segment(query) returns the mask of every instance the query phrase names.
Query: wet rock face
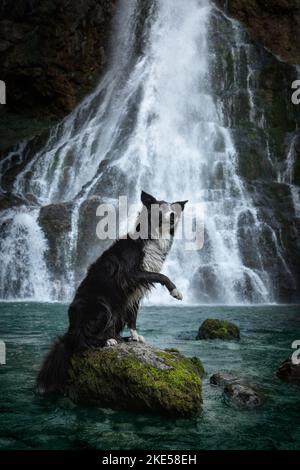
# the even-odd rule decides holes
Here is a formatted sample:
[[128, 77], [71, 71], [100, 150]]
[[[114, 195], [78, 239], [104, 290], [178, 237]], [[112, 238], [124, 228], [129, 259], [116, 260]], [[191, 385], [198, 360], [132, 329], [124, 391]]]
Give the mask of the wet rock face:
[[274, 299], [279, 302], [299, 302], [300, 298], [300, 275], [299, 268], [300, 258], [299, 241], [300, 219], [296, 216], [291, 196], [290, 189], [287, 185], [274, 182], [267, 185], [262, 183], [249, 184], [248, 189], [256, 205], [259, 209], [259, 216], [261, 224], [249, 232], [249, 236], [240, 237], [241, 251], [245, 265], [249, 266], [255, 262], [255, 256], [251, 255], [256, 252], [256, 245], [262, 246], [260, 262], [263, 266], [270, 274], [274, 292]]
[[[263, 47], [263, 43], [248, 28], [248, 34], [243, 27], [243, 20], [238, 16], [247, 10], [249, 23], [262, 15], [261, 9], [265, 8], [268, 13], [268, 20], [272, 25], [272, 14], [279, 15], [281, 22], [285, 19], [284, 7], [288, 10], [290, 15], [296, 15], [295, 2], [283, 1], [266, 2], [252, 1], [229, 1], [227, 3], [229, 11], [240, 10], [236, 17], [232, 12], [232, 17], [239, 20], [240, 24], [225, 18], [221, 11], [216, 9], [212, 16], [210, 28], [210, 42], [217, 44], [216, 54], [211, 61], [211, 70], [217, 79], [212, 82], [217, 100], [224, 110], [225, 124], [230, 130], [236, 150], [237, 170], [249, 199], [254, 207], [253, 211], [240, 211], [237, 222], [237, 235], [240, 258], [244, 267], [258, 273], [275, 302], [299, 302], [300, 284], [299, 266], [300, 258], [300, 246], [298, 238], [300, 220], [295, 207], [291, 185], [294, 185], [295, 194], [299, 194], [300, 166], [299, 140], [300, 106], [294, 105], [291, 100], [292, 90], [291, 83], [298, 78], [294, 67], [277, 59], [271, 46], [269, 52]], [[221, 292], [222, 286], [216, 284], [213, 275], [205, 277], [201, 266], [194, 283], [204, 289], [207, 278], [215, 291]], [[244, 297], [251, 302], [261, 302], [252, 294], [253, 286], [244, 272], [245, 280], [241, 290], [245, 292]], [[224, 6], [225, 2], [217, 0], [218, 5]], [[264, 30], [265, 34], [269, 34], [268, 30]]]
[[[56, 203], [41, 207], [39, 215], [38, 222], [45, 236], [48, 248], [46, 254], [47, 267], [51, 275], [54, 296], [64, 301], [71, 285], [78, 285], [85, 276], [88, 268], [102, 253], [106, 249], [111, 245], [112, 239], [101, 240], [97, 237], [96, 228], [99, 219], [96, 215], [97, 208], [103, 199], [95, 196], [84, 201], [79, 210], [78, 221], [78, 229], [76, 233], [72, 233], [72, 222], [74, 207], [73, 202]], [[0, 197], [0, 207], [2, 202]]]
[[58, 203], [42, 207], [40, 213], [39, 218], [39, 222], [45, 233], [50, 236], [54, 238], [54, 240], [62, 234], [68, 232], [71, 227], [71, 215], [72, 203]]
[[96, 232], [98, 224], [100, 220], [96, 213], [98, 206], [105, 201], [102, 197], [93, 196], [83, 202], [79, 211], [79, 219], [78, 228], [76, 264], [78, 268], [76, 274], [78, 281], [83, 278], [87, 269], [102, 253], [106, 248], [107, 250], [114, 241], [109, 239], [101, 240], [99, 239]]
[[69, 244], [69, 236], [71, 229], [72, 203], [60, 203], [56, 204], [52, 204], [41, 208], [38, 221], [44, 233], [48, 243], [47, 263], [54, 277], [57, 278], [64, 275], [66, 267], [65, 253], [68, 251], [67, 247]]
[[292, 363], [291, 359], [288, 359], [282, 363], [279, 367], [277, 372], [277, 376], [283, 381], [289, 383], [300, 385], [300, 364], [297, 365]]
[[12, 207], [12, 206], [16, 207], [17, 206], [21, 206], [24, 202], [22, 199], [14, 195], [10, 195], [2, 194], [0, 196], [0, 211], [3, 211]]
[[7, 142], [7, 132], [4, 140], [8, 145], [24, 135], [24, 127], [28, 129], [28, 135], [33, 135], [48, 125], [50, 121], [62, 118], [72, 110], [81, 98], [93, 89], [107, 62], [110, 32], [115, 11], [116, 0], [76, 0], [71, 2], [67, 0], [20, 0], [13, 2], [1, 2], [0, 9], [0, 76], [7, 84], [7, 105], [1, 109], [0, 122], [12, 131], [11, 141]]
[[204, 300], [209, 303], [210, 302], [217, 302], [221, 301], [224, 296], [224, 291], [221, 284], [218, 280], [215, 266], [204, 266], [199, 267], [194, 274], [192, 281], [192, 287], [195, 297], [200, 290], [204, 295]]
[[140, 343], [120, 343], [116, 346], [89, 351], [82, 356], [77, 356], [73, 358], [70, 374], [70, 378], [66, 393], [73, 401], [94, 404], [103, 407], [144, 411], [160, 412], [184, 416], [191, 416], [200, 412], [202, 400], [201, 395], [201, 378], [204, 372], [200, 360], [196, 358], [188, 359], [175, 350], [162, 350]]
[[203, 322], [199, 329], [198, 334], [196, 339], [200, 340], [205, 339], [211, 339], [232, 340], [239, 340], [240, 336], [239, 328], [234, 324], [228, 321], [224, 320], [208, 319]]
[[251, 36], [262, 44], [274, 54], [290, 64], [300, 64], [300, 51], [298, 46], [300, 42], [300, 5], [298, 0], [272, 0], [271, 2], [258, 0], [214, 0], [217, 5], [227, 12], [231, 16], [241, 22], [247, 29]]

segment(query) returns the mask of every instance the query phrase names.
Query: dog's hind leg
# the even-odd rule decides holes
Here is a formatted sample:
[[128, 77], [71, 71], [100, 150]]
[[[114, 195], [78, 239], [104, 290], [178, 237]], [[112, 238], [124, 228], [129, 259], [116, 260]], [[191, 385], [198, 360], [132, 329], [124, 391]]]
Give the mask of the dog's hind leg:
[[126, 315], [127, 321], [127, 325], [130, 330], [130, 335], [129, 341], [135, 341], [143, 343], [145, 343], [145, 340], [143, 336], [139, 335], [137, 331], [136, 322], [139, 305], [139, 303], [137, 303], [127, 309]]
[[[112, 313], [110, 307], [105, 304], [102, 310], [102, 316], [104, 313], [105, 325], [100, 331], [98, 338], [99, 343], [100, 342], [99, 346], [116, 346], [121, 340], [120, 333], [124, 327], [124, 322], [119, 318], [115, 318]], [[103, 319], [102, 322], [103, 325]]]
[[130, 330], [130, 340], [133, 341], [144, 343], [145, 343], [145, 340], [143, 336], [138, 334], [136, 326], [136, 318], [133, 322], [129, 323], [128, 322], [128, 326]]
[[113, 320], [113, 316], [110, 309], [108, 308], [101, 312], [102, 319], [101, 317], [100, 327], [97, 333], [97, 346], [103, 347], [104, 346], [115, 346], [118, 342], [117, 337], [116, 326]]
[[115, 324], [110, 307], [105, 303], [99, 300], [94, 307], [94, 313], [90, 317], [82, 321], [78, 333], [78, 338], [79, 348], [81, 351], [92, 348], [102, 347], [106, 345], [113, 345], [117, 343], [116, 339]]
[[145, 343], [145, 338], [141, 335], [139, 335], [136, 329], [137, 328], [131, 328], [130, 331], [131, 337], [130, 335], [130, 340], [133, 341], [144, 343]]

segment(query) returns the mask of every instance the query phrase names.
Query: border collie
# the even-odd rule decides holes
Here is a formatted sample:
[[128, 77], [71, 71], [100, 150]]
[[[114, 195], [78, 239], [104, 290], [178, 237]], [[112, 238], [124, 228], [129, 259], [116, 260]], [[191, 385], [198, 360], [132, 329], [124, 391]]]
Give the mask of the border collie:
[[[142, 299], [155, 283], [159, 283], [167, 288], [171, 296], [182, 301], [182, 296], [172, 281], [160, 272], [167, 255], [172, 245], [175, 230], [185, 205], [189, 201], [183, 201], [172, 203], [157, 200], [149, 194], [142, 192], [141, 199], [143, 205], [135, 226], [135, 230], [124, 238], [120, 238], [91, 265], [85, 278], [79, 286], [68, 311], [69, 321], [69, 327], [67, 333], [56, 341], [45, 359], [37, 378], [37, 392], [44, 393], [63, 392], [68, 378], [68, 369], [72, 355], [92, 348], [115, 345], [122, 340], [121, 333], [126, 324], [130, 330], [131, 336], [128, 340], [144, 342], [144, 338], [137, 333], [136, 326], [137, 315], [140, 303]], [[147, 227], [146, 234], [141, 234], [141, 228], [144, 221], [143, 227]]]

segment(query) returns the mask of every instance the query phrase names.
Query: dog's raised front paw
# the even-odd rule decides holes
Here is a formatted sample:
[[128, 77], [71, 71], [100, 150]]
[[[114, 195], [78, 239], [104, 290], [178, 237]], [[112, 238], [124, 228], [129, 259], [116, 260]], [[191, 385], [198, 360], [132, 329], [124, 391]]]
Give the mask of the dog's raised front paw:
[[106, 346], [116, 346], [118, 344], [117, 340], [116, 340], [112, 338], [110, 340], [109, 338], [106, 342]]
[[144, 343], [145, 343], [145, 340], [143, 336], [139, 335], [138, 334], [136, 330], [130, 330], [131, 334], [131, 336], [130, 340], [133, 341]]
[[183, 300], [183, 296], [180, 291], [179, 292], [177, 288], [174, 289], [170, 292], [171, 296], [177, 299], [178, 300]]

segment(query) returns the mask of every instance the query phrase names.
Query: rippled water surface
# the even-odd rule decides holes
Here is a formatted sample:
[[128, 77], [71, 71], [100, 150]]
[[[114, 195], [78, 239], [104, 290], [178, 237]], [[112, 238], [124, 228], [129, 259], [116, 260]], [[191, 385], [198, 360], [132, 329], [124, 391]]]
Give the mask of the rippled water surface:
[[[66, 398], [52, 400], [35, 396], [33, 392], [34, 380], [42, 357], [54, 337], [64, 331], [67, 323], [67, 306], [59, 304], [15, 303], [1, 303], [0, 308], [0, 338], [6, 341], [7, 349], [7, 365], [0, 367], [0, 449], [78, 449], [83, 448], [118, 449], [300, 449], [300, 387], [281, 383], [275, 375], [278, 364], [290, 354], [292, 341], [300, 338], [300, 307], [267, 306], [253, 307], [144, 307], [139, 316], [139, 329], [147, 341], [161, 347], [177, 347], [183, 354], [200, 357], [207, 371], [203, 386], [203, 411], [201, 417], [190, 419], [170, 419], [158, 416], [74, 405]], [[212, 373], [225, 370], [232, 371], [261, 387], [265, 396], [265, 404], [255, 411], [243, 411], [232, 408], [224, 403], [220, 390], [209, 385], [208, 380]], [[237, 323], [241, 330], [241, 342], [229, 343], [218, 341], [197, 341], [193, 339], [201, 322], [207, 318], [227, 319]]]

